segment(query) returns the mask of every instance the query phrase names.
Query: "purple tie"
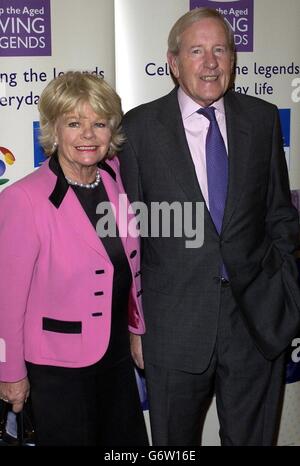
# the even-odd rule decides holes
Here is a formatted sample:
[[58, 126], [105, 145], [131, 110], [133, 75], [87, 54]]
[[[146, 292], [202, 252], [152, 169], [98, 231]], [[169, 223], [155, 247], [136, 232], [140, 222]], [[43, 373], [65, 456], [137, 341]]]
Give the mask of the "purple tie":
[[[206, 138], [206, 162], [207, 178], [209, 205], [210, 214], [217, 230], [220, 235], [221, 232], [223, 219], [227, 192], [228, 176], [228, 159], [225, 144], [216, 119], [214, 107], [208, 107], [198, 110], [198, 113], [204, 115], [210, 122]], [[228, 275], [223, 263], [221, 269], [221, 276], [228, 279]]]
[[207, 181], [208, 188], [209, 208], [212, 219], [219, 234], [221, 233], [225, 205], [227, 192], [228, 174], [228, 159], [225, 145], [215, 115], [215, 107], [208, 107], [198, 110], [198, 113], [204, 115], [210, 122], [206, 138], [206, 159]]

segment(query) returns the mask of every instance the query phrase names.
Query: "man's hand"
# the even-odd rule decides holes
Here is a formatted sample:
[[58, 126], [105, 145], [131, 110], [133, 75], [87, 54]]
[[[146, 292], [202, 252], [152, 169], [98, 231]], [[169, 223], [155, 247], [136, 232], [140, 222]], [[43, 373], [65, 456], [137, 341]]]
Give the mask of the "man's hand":
[[131, 354], [134, 361], [134, 362], [138, 368], [143, 369], [144, 369], [144, 364], [142, 348], [141, 336], [139, 335], [134, 334], [130, 333], [130, 340]]
[[15, 382], [0, 382], [0, 397], [3, 401], [13, 404], [12, 408], [15, 413], [22, 411], [24, 403], [27, 399], [29, 395], [30, 391], [30, 385], [27, 377], [19, 381]]

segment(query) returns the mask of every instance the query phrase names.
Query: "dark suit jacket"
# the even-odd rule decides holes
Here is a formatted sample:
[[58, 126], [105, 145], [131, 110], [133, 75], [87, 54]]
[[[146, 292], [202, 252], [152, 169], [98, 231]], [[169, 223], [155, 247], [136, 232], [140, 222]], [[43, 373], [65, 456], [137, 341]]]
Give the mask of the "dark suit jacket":
[[[277, 107], [259, 99], [229, 91], [224, 98], [228, 139], [229, 177], [228, 193], [221, 236], [217, 233], [208, 211], [205, 206], [205, 234], [203, 247], [196, 249], [185, 248], [185, 238], [144, 238], [142, 242], [143, 258], [142, 262], [143, 300], [147, 332], [143, 340], [145, 357], [151, 363], [193, 372], [202, 372], [207, 366], [213, 351], [217, 332], [219, 305], [220, 283], [217, 279], [222, 261], [226, 266], [234, 295], [239, 305], [242, 316], [259, 350], [269, 359], [277, 357], [290, 343], [300, 327], [300, 296], [297, 281], [297, 271], [293, 255], [299, 236], [298, 214], [291, 204], [288, 179]], [[196, 176], [185, 134], [175, 88], [171, 93], [153, 102], [137, 107], [126, 114], [123, 125], [128, 139], [121, 157], [121, 172], [130, 200], [142, 200], [149, 206], [152, 201], [185, 202], [204, 201]]]

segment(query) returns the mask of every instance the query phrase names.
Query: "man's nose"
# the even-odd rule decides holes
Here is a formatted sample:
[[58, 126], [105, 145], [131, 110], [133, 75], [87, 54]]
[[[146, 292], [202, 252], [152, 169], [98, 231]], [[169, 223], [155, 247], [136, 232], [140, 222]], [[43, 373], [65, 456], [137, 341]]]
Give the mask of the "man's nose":
[[206, 51], [205, 54], [205, 61], [204, 59], [205, 66], [211, 69], [213, 69], [217, 67], [218, 66], [218, 62], [214, 53], [212, 52], [214, 51]]

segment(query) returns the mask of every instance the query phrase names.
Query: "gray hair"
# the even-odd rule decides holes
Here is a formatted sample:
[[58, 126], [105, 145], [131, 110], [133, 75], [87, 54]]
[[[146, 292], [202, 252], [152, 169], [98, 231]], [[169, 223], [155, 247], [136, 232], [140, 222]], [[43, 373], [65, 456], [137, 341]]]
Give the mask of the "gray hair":
[[173, 26], [169, 34], [168, 41], [168, 52], [174, 55], [178, 55], [180, 47], [181, 37], [182, 33], [190, 26], [194, 23], [203, 19], [208, 18], [213, 18], [218, 20], [223, 26], [227, 37], [229, 48], [233, 55], [235, 51], [234, 37], [233, 32], [230, 25], [226, 22], [224, 18], [217, 10], [210, 8], [203, 7], [201, 8], [196, 8], [188, 12], [179, 18]]

